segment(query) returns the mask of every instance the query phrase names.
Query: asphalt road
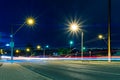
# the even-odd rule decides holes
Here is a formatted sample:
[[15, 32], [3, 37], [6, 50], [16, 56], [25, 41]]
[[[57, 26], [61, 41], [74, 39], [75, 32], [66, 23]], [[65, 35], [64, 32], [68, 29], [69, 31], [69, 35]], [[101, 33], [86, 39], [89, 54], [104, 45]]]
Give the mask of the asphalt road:
[[50, 78], [54, 80], [120, 80], [120, 64], [118, 63], [105, 63], [103, 62], [99, 63], [95, 62], [83, 62], [67, 61], [42, 61], [40, 62], [34, 62], [20, 63], [20, 65], [38, 73], [42, 75]]

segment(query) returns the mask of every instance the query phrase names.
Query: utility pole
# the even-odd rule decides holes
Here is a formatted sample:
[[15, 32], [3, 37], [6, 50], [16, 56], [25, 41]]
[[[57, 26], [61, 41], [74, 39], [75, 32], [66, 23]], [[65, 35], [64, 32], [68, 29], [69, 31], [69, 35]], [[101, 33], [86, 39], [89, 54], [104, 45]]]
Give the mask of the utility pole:
[[108, 0], [108, 62], [111, 62], [111, 0]]
[[14, 37], [13, 32], [13, 27], [11, 27], [11, 36], [10, 34], [11, 40], [10, 44], [11, 50], [11, 61], [13, 61], [13, 56], [14, 46], [13, 35]]

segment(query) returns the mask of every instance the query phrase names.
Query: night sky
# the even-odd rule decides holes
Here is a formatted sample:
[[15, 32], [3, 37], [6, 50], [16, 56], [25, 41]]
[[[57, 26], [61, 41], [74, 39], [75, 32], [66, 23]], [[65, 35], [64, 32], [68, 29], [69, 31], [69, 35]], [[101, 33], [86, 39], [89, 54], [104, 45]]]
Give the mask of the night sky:
[[[74, 40], [74, 46], [76, 47], [80, 46], [80, 33], [78, 36], [74, 35], [70, 35], [67, 32], [68, 25], [67, 27], [66, 25], [68, 21], [68, 20], [76, 18], [77, 19], [79, 19], [84, 22], [81, 27], [84, 32], [84, 46], [89, 47], [107, 47], [107, 46], [103, 40], [98, 40], [97, 37], [98, 34], [103, 34], [106, 38], [105, 40], [107, 41], [107, 33], [108, 5], [108, 0], [0, 0], [0, 46], [4, 46], [5, 44], [10, 42], [10, 36], [9, 38], [12, 26], [15, 32], [22, 24], [23, 24], [27, 16], [32, 16], [36, 18], [36, 24], [34, 28], [30, 28], [26, 25], [17, 32], [14, 37], [15, 44], [16, 46], [20, 46], [22, 47], [28, 43], [30, 43], [34, 45], [40, 44], [40, 45], [44, 46], [48, 44], [51, 48], [64, 47], [68, 47], [69, 45], [69, 40]], [[116, 48], [120, 47], [120, 32], [119, 34], [120, 26], [120, 0], [111, 0], [112, 2], [111, 7], [112, 5], [111, 12], [111, 46]]]

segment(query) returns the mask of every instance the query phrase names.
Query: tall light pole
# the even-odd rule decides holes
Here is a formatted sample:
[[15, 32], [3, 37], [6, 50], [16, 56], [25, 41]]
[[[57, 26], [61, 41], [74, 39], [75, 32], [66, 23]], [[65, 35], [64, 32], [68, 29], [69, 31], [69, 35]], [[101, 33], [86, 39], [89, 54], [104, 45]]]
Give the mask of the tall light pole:
[[83, 42], [83, 38], [84, 34], [82, 30], [81, 35], [81, 58], [83, 61], [83, 45], [84, 47]]
[[47, 45], [44, 47], [43, 58], [45, 58], [46, 52], [46, 48], [49, 48], [49, 45]]
[[83, 60], [83, 39], [84, 35], [83, 31], [80, 29], [81, 25], [80, 24], [76, 22], [71, 22], [73, 23], [69, 23], [69, 28], [70, 26], [69, 30], [73, 33], [76, 33], [80, 31], [81, 30], [81, 60]]
[[13, 31], [13, 26], [11, 29], [11, 35], [10, 36], [11, 40], [10, 44], [11, 50], [11, 61], [13, 61], [13, 57], [14, 45], [14, 35], [26, 24], [29, 26], [33, 26], [35, 23], [35, 19], [31, 17], [30, 17], [28, 18], [27, 18], [25, 22], [14, 32]]
[[11, 50], [11, 60], [13, 60], [13, 55], [14, 47], [13, 34], [13, 27], [11, 27], [11, 35], [10, 36], [11, 40], [10, 44]]
[[111, 0], [108, 0], [108, 62], [111, 62], [111, 32], [110, 34], [111, 28]]

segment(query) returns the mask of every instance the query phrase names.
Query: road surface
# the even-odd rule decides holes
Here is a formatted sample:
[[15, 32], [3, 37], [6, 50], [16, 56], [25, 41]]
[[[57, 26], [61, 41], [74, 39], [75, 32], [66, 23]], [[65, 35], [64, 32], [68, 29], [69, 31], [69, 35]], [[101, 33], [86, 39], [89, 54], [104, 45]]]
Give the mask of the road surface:
[[120, 65], [119, 63], [115, 63], [99, 62], [101, 63], [95, 62], [87, 62], [71, 61], [42, 61], [40, 62], [35, 62], [19, 63], [19, 64], [26, 68], [27, 68], [35, 72], [54, 80], [120, 80]]

